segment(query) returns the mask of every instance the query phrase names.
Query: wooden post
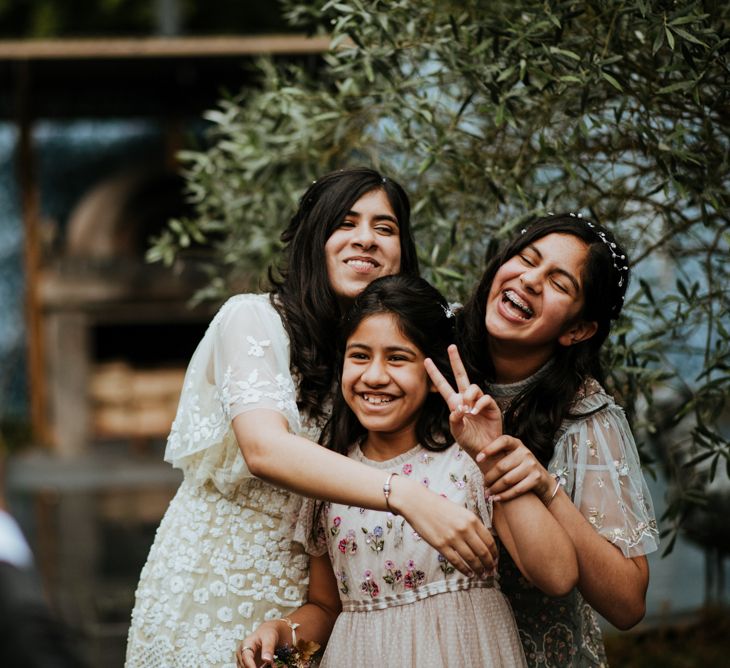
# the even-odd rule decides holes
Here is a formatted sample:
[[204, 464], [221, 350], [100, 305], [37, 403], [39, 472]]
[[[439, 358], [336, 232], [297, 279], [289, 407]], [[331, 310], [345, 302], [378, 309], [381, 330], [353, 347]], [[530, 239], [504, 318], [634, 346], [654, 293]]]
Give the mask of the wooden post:
[[46, 409], [46, 393], [41, 312], [38, 287], [40, 268], [39, 209], [39, 194], [36, 179], [33, 141], [32, 137], [31, 88], [30, 62], [21, 60], [17, 65], [18, 70], [17, 85], [17, 120], [19, 131], [18, 172], [25, 237], [24, 249], [25, 271], [25, 302], [27, 337], [27, 364], [29, 379], [31, 423], [35, 439], [47, 445], [50, 441]]

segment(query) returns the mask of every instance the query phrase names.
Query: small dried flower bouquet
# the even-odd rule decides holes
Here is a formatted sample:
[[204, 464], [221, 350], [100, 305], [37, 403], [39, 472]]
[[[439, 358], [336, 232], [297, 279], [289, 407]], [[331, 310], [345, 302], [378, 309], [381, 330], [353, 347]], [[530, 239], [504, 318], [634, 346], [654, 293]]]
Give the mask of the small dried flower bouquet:
[[274, 658], [273, 666], [277, 668], [312, 668], [316, 665], [315, 660], [315, 656], [320, 648], [320, 645], [314, 642], [299, 639], [295, 645], [285, 645], [277, 648]]

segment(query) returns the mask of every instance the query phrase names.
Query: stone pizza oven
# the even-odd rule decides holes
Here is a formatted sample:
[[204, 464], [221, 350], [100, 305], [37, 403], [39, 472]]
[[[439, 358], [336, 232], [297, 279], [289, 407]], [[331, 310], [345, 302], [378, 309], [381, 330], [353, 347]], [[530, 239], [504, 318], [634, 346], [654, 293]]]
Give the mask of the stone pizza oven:
[[39, 292], [44, 334], [49, 433], [59, 455], [78, 455], [98, 441], [121, 440], [140, 450], [151, 441], [166, 437], [173, 419], [186, 364], [211, 315], [210, 307], [189, 308], [189, 300], [204, 279], [189, 267], [176, 272], [144, 261], [150, 237], [159, 232], [168, 220], [185, 212], [180, 178], [170, 172], [128, 169], [95, 185], [80, 198], [70, 214], [62, 247], [42, 272]]

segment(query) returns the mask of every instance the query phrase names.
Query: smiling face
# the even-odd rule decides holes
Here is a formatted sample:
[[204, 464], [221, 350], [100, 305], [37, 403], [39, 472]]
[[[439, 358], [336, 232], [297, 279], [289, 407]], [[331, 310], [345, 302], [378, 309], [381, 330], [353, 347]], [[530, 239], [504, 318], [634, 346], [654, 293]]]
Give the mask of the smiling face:
[[341, 386], [344, 399], [363, 427], [369, 431], [366, 444], [377, 447], [381, 453], [387, 452], [387, 457], [394, 457], [408, 450], [416, 444], [416, 424], [419, 414], [432, 386], [424, 367], [424, 355], [399, 329], [396, 318], [392, 314], [380, 313], [365, 318], [348, 339], [346, 345]]
[[547, 361], [556, 345], [572, 345], [588, 338], [596, 331], [595, 323], [586, 323], [579, 318], [584, 302], [582, 275], [588, 252], [588, 245], [577, 237], [568, 234], [552, 233], [536, 240], [507, 261], [497, 270], [488, 295], [486, 309], [486, 326], [494, 352], [507, 349]]
[[335, 229], [325, 243], [325, 252], [328, 276], [332, 288], [339, 299], [346, 302], [352, 300], [371, 282], [379, 277], [398, 273], [400, 269], [401, 249], [398, 221], [384, 190], [373, 190], [360, 197], [354, 204], [343, 220]]

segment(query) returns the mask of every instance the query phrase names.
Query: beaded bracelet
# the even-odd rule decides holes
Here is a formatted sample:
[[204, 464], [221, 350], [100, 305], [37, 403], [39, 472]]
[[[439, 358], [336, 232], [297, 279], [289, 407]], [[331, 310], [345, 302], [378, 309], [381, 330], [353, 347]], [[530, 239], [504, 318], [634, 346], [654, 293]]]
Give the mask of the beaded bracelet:
[[389, 497], [391, 493], [392, 489], [391, 482], [393, 477], [399, 475], [394, 472], [389, 474], [383, 486], [383, 492], [385, 499], [386, 507], [388, 511], [395, 515], [398, 515], [398, 513], [393, 511], [390, 505], [389, 501]]
[[288, 618], [280, 618], [280, 620], [287, 624], [290, 629], [292, 638], [291, 644], [294, 648], [297, 644], [296, 629], [301, 625], [298, 623], [294, 623]]

